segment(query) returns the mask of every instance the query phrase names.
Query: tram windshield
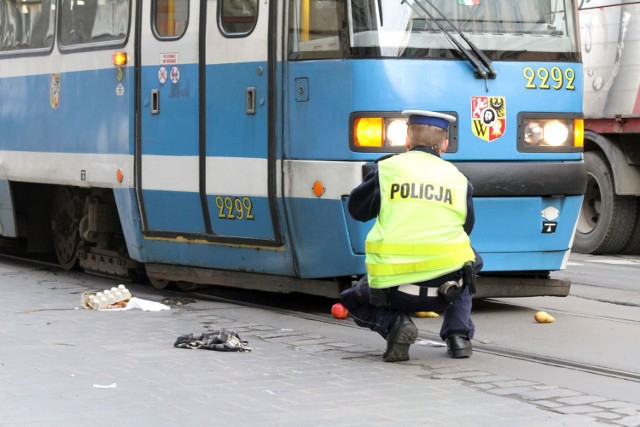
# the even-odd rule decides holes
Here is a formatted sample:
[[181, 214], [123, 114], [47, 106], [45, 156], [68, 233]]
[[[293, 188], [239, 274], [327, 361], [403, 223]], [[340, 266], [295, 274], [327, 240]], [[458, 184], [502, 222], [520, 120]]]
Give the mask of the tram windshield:
[[[293, 2], [290, 17], [290, 48], [293, 53], [299, 53], [292, 58], [344, 56], [360, 58], [420, 58], [449, 59], [465, 57], [459, 46], [469, 49], [460, 32], [492, 60], [576, 61], [580, 59], [574, 4], [571, 0], [298, 0]], [[341, 22], [348, 22], [348, 28], [341, 28]]]

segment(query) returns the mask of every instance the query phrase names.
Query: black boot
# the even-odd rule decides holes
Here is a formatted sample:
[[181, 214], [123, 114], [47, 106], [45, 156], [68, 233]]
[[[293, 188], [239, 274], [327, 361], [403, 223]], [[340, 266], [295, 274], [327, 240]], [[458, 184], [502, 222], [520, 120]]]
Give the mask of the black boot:
[[472, 356], [472, 347], [470, 339], [466, 337], [457, 335], [453, 335], [446, 339], [447, 349], [447, 353], [453, 358], [466, 358]]
[[417, 328], [409, 316], [405, 313], [398, 313], [395, 317], [391, 327], [387, 336], [387, 348], [383, 355], [384, 362], [393, 362], [409, 360], [409, 346], [414, 343], [417, 337], [418, 332]]

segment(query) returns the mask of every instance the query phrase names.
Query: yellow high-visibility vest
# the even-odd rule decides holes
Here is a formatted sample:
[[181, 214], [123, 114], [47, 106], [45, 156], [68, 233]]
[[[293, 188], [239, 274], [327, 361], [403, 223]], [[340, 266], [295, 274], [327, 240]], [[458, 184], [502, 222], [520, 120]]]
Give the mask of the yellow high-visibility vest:
[[467, 180], [452, 164], [430, 154], [420, 151], [410, 151], [378, 162], [378, 175], [381, 193], [380, 211], [376, 221], [366, 240], [366, 264], [370, 287], [383, 288], [428, 280], [459, 270], [467, 262], [476, 260], [468, 237], [463, 228], [466, 216]]

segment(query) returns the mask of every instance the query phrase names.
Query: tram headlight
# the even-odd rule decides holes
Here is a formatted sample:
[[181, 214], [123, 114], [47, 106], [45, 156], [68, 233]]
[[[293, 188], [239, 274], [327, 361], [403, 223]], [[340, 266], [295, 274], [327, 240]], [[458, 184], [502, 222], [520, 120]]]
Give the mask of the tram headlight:
[[518, 149], [522, 152], [578, 152], [583, 150], [583, 144], [584, 122], [582, 118], [571, 114], [566, 114], [550, 113], [546, 114], [540, 113], [521, 113], [518, 118], [519, 126]]
[[407, 126], [406, 121], [406, 117], [402, 119], [387, 119], [385, 124], [386, 134], [386, 141], [388, 146], [395, 147], [404, 147], [406, 144]]
[[[407, 123], [406, 125], [406, 118], [399, 113], [381, 112], [366, 112], [362, 113], [352, 113], [350, 117], [350, 146], [353, 151], [366, 152], [401, 152], [405, 151]], [[450, 146], [453, 150], [448, 150], [448, 152], [454, 152], [457, 148], [457, 143], [452, 143], [452, 128], [451, 126], [449, 132]], [[454, 128], [454, 138], [457, 142], [457, 128]]]

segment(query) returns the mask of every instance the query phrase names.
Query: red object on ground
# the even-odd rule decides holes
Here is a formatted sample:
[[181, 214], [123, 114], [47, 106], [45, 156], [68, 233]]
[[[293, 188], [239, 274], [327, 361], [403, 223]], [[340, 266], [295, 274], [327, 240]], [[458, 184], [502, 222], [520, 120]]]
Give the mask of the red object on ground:
[[345, 319], [348, 315], [348, 311], [341, 303], [337, 303], [332, 306], [331, 312], [334, 318], [341, 319]]

